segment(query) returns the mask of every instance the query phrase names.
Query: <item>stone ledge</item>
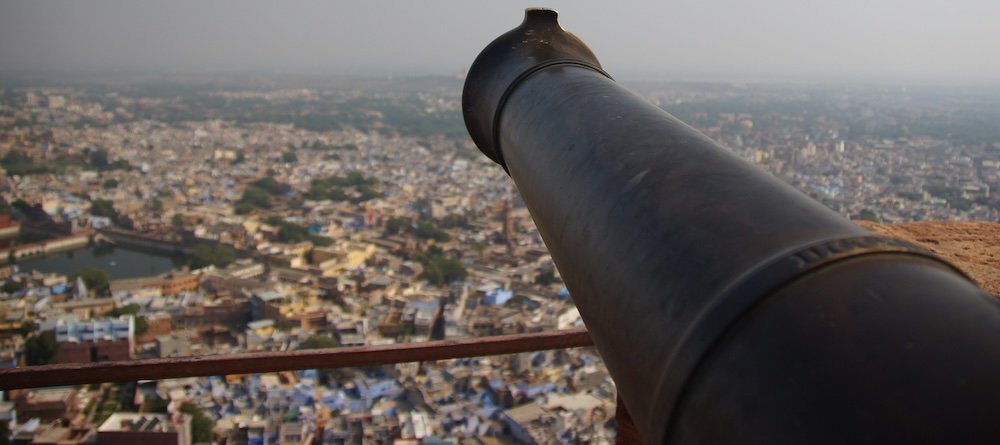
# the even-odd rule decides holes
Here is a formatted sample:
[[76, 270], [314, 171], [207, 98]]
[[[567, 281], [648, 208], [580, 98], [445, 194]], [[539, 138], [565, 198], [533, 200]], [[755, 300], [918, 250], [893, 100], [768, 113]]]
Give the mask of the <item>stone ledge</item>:
[[855, 221], [860, 225], [876, 233], [917, 243], [948, 260], [972, 277], [987, 291], [1000, 296], [1000, 224], [982, 221], [938, 221], [892, 224], [880, 224], [863, 221]]

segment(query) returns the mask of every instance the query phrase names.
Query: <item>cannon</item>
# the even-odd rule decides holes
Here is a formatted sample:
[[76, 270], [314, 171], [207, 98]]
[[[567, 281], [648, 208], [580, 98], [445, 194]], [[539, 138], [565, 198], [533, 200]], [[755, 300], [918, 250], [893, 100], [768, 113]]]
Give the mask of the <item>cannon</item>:
[[469, 70], [463, 90], [463, 115], [470, 135], [481, 152], [501, 166], [515, 183], [610, 373], [644, 443], [833, 443], [978, 443], [1000, 441], [1000, 344], [1000, 309], [996, 298], [986, 293], [955, 267], [916, 245], [874, 235], [742, 159], [674, 117], [617, 84], [580, 39], [560, 27], [555, 10], [529, 9], [518, 27], [498, 37], [481, 52]]

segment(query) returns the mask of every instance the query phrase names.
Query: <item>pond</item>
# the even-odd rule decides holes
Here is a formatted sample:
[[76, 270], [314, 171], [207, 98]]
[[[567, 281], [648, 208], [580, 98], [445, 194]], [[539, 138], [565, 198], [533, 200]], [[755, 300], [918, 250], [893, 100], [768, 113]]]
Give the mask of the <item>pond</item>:
[[71, 275], [84, 268], [90, 267], [106, 271], [112, 279], [121, 279], [151, 276], [167, 272], [183, 264], [182, 258], [176, 258], [168, 255], [119, 246], [103, 245], [96, 245], [90, 247], [54, 254], [48, 256], [26, 260], [16, 263], [20, 272], [28, 272], [35, 270], [48, 273], [57, 273], [65, 275]]

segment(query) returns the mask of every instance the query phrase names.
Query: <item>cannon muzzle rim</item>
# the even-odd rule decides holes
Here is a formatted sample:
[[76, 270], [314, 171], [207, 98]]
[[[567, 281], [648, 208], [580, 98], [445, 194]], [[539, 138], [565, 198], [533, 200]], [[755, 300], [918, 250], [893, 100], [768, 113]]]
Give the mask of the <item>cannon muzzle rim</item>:
[[572, 65], [588, 68], [607, 76], [593, 52], [577, 37], [560, 27], [557, 11], [547, 8], [526, 8], [523, 22], [519, 26], [495, 39], [478, 56], [470, 68], [465, 82], [462, 99], [464, 120], [471, 137], [481, 151], [489, 158], [506, 168], [499, 142], [499, 121], [504, 104], [510, 95], [522, 82], [533, 74], [550, 67]]

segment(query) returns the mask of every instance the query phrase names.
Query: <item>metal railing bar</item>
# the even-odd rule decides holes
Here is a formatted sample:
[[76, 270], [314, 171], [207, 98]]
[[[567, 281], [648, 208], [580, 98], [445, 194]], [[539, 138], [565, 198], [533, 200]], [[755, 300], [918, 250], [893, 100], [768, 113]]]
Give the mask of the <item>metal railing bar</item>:
[[351, 367], [498, 355], [524, 352], [592, 346], [592, 341], [585, 327], [545, 332], [483, 337], [452, 339], [414, 343], [277, 352], [266, 352], [225, 355], [214, 355], [90, 363], [58, 364], [4, 369], [0, 370], [0, 390], [112, 382], [147, 380], [234, 374], [262, 373], [295, 370]]

